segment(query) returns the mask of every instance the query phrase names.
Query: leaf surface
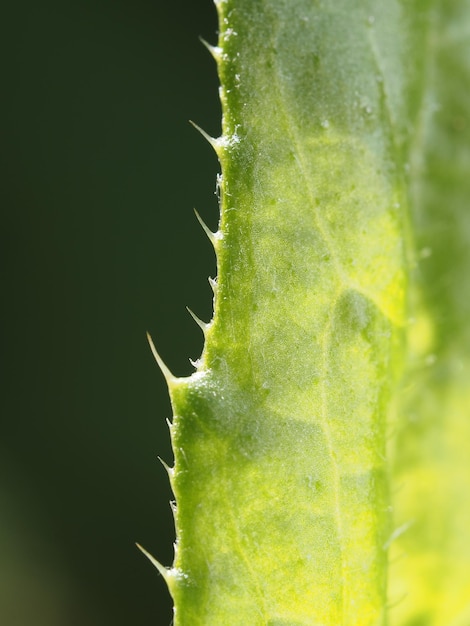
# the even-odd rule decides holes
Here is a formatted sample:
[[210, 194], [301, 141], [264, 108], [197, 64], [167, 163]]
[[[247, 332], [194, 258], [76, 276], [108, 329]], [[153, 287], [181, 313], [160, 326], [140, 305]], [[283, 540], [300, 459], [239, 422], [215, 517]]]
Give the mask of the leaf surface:
[[[449, 512], [469, 479], [461, 477], [468, 426], [459, 407], [468, 395], [466, 366], [458, 356], [470, 300], [445, 281], [469, 268], [464, 173], [468, 158], [467, 94], [453, 94], [449, 66], [468, 77], [466, 63], [459, 60], [466, 30], [451, 33], [467, 0], [454, 0], [451, 10], [433, 2], [290, 0], [219, 0], [220, 43], [214, 49], [222, 85], [223, 134], [212, 142], [221, 161], [221, 221], [214, 239], [218, 268], [213, 320], [205, 329], [205, 347], [195, 373], [187, 379], [168, 379], [175, 417], [171, 429], [175, 458], [172, 483], [176, 498], [177, 547], [174, 566], [167, 574], [178, 626], [260, 625], [377, 626], [388, 624], [387, 604], [403, 590], [412, 597], [391, 612], [393, 624], [444, 624], [445, 602], [453, 602], [455, 618], [463, 612], [468, 578], [461, 577], [468, 551], [460, 527], [469, 519], [466, 505], [457, 522]], [[457, 169], [444, 169], [445, 154], [454, 150], [452, 133], [442, 137], [451, 123], [463, 126]], [[445, 94], [459, 110], [440, 121], [430, 115], [430, 101]], [[387, 592], [388, 550], [404, 545], [409, 557], [392, 572], [390, 597]], [[394, 496], [397, 511], [392, 518], [390, 482], [392, 456], [395, 460], [392, 487], [403, 480], [409, 483], [403, 494]], [[452, 226], [442, 242], [439, 235], [448, 200], [453, 200]], [[435, 250], [427, 269], [422, 269], [414, 245]], [[388, 422], [394, 407], [399, 439], [387, 445]], [[398, 385], [404, 362], [416, 390]], [[405, 415], [412, 404], [421, 417], [417, 427]], [[440, 366], [426, 370], [421, 361], [435, 354]], [[435, 526], [431, 512], [443, 506], [447, 512]], [[456, 246], [453, 260], [443, 258], [448, 245]], [[438, 264], [440, 287], [435, 289], [433, 263]], [[443, 486], [431, 495], [434, 478]], [[443, 434], [448, 418], [456, 426]], [[452, 568], [448, 581], [439, 569]], [[448, 328], [437, 320], [452, 317]]]

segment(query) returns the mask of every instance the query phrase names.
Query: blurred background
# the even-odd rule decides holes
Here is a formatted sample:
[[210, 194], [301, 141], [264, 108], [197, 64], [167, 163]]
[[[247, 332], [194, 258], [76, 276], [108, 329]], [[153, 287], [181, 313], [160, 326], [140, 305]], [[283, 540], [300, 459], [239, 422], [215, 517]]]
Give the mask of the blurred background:
[[214, 193], [218, 163], [211, 149], [187, 122], [190, 118], [214, 136], [220, 132], [220, 114], [215, 63], [197, 37], [216, 43], [217, 19], [212, 0], [181, 0], [176, 3], [147, 0], [16, 0], [1, 8], [2, 112], [0, 117], [2, 301], [1, 351], [4, 364], [1, 403], [0, 469], [0, 626], [169, 626], [172, 617], [171, 602], [162, 579], [135, 547], [137, 540], [165, 565], [172, 564], [174, 533], [167, 476], [156, 455], [172, 463], [166, 418], [172, 415], [164, 381], [152, 358], [144, 334], [149, 329], [164, 360], [176, 375], [187, 375], [193, 371], [188, 359], [200, 356], [203, 336], [185, 310], [187, 304], [205, 321], [211, 317], [212, 295], [206, 278], [215, 274], [215, 256], [192, 212], [195, 206], [213, 230], [219, 214]]

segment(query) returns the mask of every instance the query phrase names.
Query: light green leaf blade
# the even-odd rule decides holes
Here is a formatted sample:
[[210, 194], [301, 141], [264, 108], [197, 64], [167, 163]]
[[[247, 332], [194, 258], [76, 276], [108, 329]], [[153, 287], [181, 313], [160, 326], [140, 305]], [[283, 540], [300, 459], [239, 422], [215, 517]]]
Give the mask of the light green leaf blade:
[[[402, 49], [391, 44], [404, 25], [399, 3], [391, 3], [385, 11], [380, 2], [349, 12], [348, 3], [262, 2], [244, 0], [218, 3], [221, 29], [217, 55], [222, 84], [223, 136], [214, 142], [222, 164], [220, 232], [215, 240], [219, 271], [214, 320], [207, 329], [205, 349], [197, 373], [170, 386], [175, 415], [172, 435], [175, 454], [173, 485], [178, 505], [176, 516], [178, 548], [170, 582], [178, 625], [245, 624], [343, 624], [360, 625], [385, 624], [387, 542], [391, 533], [385, 445], [388, 400], [399, 365], [406, 290], [406, 217], [401, 154], [406, 135], [393, 127], [407, 105], [401, 94]], [[394, 78], [391, 87], [384, 80], [385, 65]]]
[[401, 488], [395, 499], [397, 521], [413, 520], [413, 526], [396, 543], [393, 554], [400, 559], [391, 568], [391, 596], [403, 599], [392, 612], [394, 624], [438, 626], [469, 623], [468, 603], [470, 596], [470, 364], [470, 117], [470, 3], [466, 0], [433, 2], [426, 26], [426, 64], [420, 114], [410, 155], [410, 191], [414, 230], [418, 254], [413, 279], [414, 287], [412, 321], [409, 331], [410, 361], [401, 405], [402, 419], [397, 445], [395, 481]]
[[[470, 76], [469, 0], [400, 2], [301, 0], [219, 0], [220, 36], [215, 52], [222, 84], [223, 136], [211, 141], [222, 164], [220, 229], [213, 238], [218, 264], [214, 320], [203, 328], [207, 342], [196, 372], [187, 379], [168, 378], [174, 413], [172, 436], [175, 458], [172, 483], [178, 505], [175, 516], [178, 541], [174, 567], [165, 575], [175, 602], [177, 626], [245, 625], [400, 626], [463, 624], [468, 611], [470, 506], [462, 495], [469, 491], [469, 312], [470, 225], [466, 205], [469, 194], [470, 134], [468, 84]], [[391, 417], [399, 435], [386, 442]]]

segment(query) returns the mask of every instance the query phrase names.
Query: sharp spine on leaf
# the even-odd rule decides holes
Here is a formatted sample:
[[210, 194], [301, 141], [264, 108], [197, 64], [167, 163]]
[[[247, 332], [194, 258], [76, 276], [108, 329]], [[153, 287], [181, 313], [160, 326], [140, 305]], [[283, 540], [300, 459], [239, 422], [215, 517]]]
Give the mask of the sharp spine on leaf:
[[211, 287], [214, 293], [215, 294], [217, 290], [217, 279], [215, 278], [208, 277], [208, 280]]
[[171, 372], [165, 364], [158, 353], [155, 347], [151, 337], [148, 331], [146, 334], [149, 345], [153, 355], [169, 387], [177, 379]]
[[199, 318], [195, 315], [189, 307], [185, 307], [191, 316], [204, 333], [205, 334], [207, 330], [210, 325], [204, 322]]
[[200, 37], [199, 38], [200, 42], [202, 43], [205, 48], [209, 51], [211, 55], [217, 63], [220, 59], [221, 55], [221, 48], [217, 46], [214, 46], [208, 43], [204, 38]]
[[409, 520], [411, 521], [406, 522], [394, 530], [387, 541], [383, 544], [383, 550], [388, 550], [393, 542], [406, 532], [408, 531], [410, 527], [414, 525], [414, 520]]
[[158, 459], [163, 466], [167, 472], [170, 478], [170, 480], [173, 474], [173, 469], [175, 468], [171, 468], [160, 456], [157, 456]]
[[205, 223], [196, 209], [193, 209], [196, 217], [203, 230], [207, 236], [214, 247], [218, 238], [216, 233], [212, 232]]
[[204, 131], [204, 130], [191, 120], [189, 120], [190, 124], [204, 137], [213, 148], [217, 155], [219, 156], [220, 145], [220, 141], [216, 138], [211, 137], [209, 134]]
[[159, 572], [168, 584], [168, 580], [169, 570], [161, 564], [147, 551], [143, 548], [140, 544], [136, 543], [137, 548], [143, 553]]

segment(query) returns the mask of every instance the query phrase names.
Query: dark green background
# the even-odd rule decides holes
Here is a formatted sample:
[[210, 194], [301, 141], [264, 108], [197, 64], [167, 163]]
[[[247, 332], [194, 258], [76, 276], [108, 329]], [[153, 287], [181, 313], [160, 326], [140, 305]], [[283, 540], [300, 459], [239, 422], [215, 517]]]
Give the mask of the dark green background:
[[174, 537], [168, 479], [156, 456], [172, 461], [166, 419], [171, 413], [164, 381], [152, 359], [144, 334], [150, 330], [161, 354], [176, 375], [191, 373], [188, 357], [199, 357], [203, 336], [185, 310], [187, 304], [204, 319], [210, 319], [213, 298], [206, 277], [215, 273], [214, 255], [191, 211], [195, 205], [213, 229], [218, 215], [214, 193], [217, 162], [209, 147], [187, 122], [191, 118], [212, 134], [219, 133], [220, 117], [215, 64], [197, 36], [216, 42], [216, 13], [211, 0], [165, 2], [155, 0], [18, 0], [1, 9], [2, 105], [0, 128], [2, 227], [2, 306], [1, 345], [3, 361], [0, 456], [0, 622], [1, 626], [143, 626], [171, 624], [171, 601], [161, 578], [133, 545], [137, 540], [167, 566], [172, 562]]

